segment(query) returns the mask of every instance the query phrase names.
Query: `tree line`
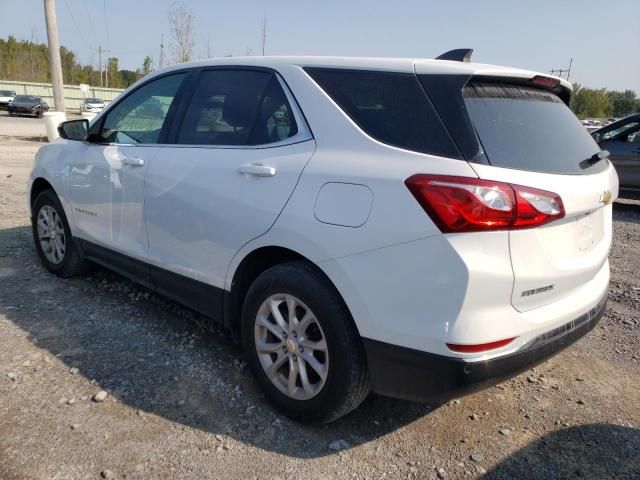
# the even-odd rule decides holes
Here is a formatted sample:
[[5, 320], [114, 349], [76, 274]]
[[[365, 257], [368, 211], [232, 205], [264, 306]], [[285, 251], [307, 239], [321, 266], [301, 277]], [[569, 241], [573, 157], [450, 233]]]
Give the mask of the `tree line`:
[[[6, 39], [0, 38], [0, 79], [5, 80], [46, 83], [51, 81], [49, 62], [48, 46], [44, 43], [39, 43], [29, 40], [18, 40], [11, 35]], [[64, 83], [72, 85], [87, 84], [94, 86], [99, 86], [101, 73], [99, 69], [95, 69], [92, 65], [81, 64], [74, 52], [61, 45], [60, 52]], [[144, 59], [142, 67], [133, 71], [119, 68], [119, 61], [117, 57], [108, 57], [104, 68], [108, 77], [108, 87], [113, 88], [126, 88], [153, 70], [153, 60], [148, 56]], [[107, 84], [102, 71], [103, 85]]]
[[619, 118], [636, 112], [640, 112], [640, 99], [634, 90], [617, 91], [604, 89], [593, 89], [585, 87], [578, 83], [574, 83], [574, 90], [571, 99], [570, 105], [575, 114], [580, 118], [608, 118], [612, 117]]

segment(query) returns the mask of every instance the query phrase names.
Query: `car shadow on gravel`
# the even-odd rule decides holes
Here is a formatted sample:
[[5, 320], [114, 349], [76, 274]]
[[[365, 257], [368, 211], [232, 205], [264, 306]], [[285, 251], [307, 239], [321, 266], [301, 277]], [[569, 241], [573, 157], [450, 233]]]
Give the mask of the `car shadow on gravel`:
[[[26, 333], [29, 341], [39, 348], [45, 349], [71, 369], [75, 367], [87, 379], [85, 396], [105, 388], [121, 402], [137, 410], [138, 416], [129, 417], [144, 431], [146, 414], [154, 414], [195, 429], [230, 437], [249, 445], [299, 458], [313, 458], [335, 453], [329, 446], [332, 442], [342, 448], [363, 444], [396, 430], [428, 414], [433, 407], [373, 395], [353, 413], [325, 427], [304, 426], [286, 418], [272, 408], [257, 387], [243, 360], [241, 349], [223, 329], [204, 330], [197, 325], [203, 318], [165, 298], [153, 294], [118, 275], [100, 268], [87, 275], [63, 280], [46, 272], [40, 264], [32, 244], [30, 229], [26, 227], [0, 230], [0, 312]], [[211, 448], [216, 446], [215, 436], [211, 435]], [[95, 408], [110, 408], [108, 402]]]
[[614, 220], [616, 220], [634, 223], [640, 223], [640, 201], [632, 201], [624, 203], [618, 202], [614, 203], [613, 208], [613, 216]]
[[513, 454], [486, 474], [482, 479], [489, 480], [525, 478], [532, 480], [546, 480], [579, 478], [584, 479], [638, 479], [640, 474], [640, 430], [634, 428], [604, 424], [592, 424], [572, 427], [551, 433], [530, 444]]

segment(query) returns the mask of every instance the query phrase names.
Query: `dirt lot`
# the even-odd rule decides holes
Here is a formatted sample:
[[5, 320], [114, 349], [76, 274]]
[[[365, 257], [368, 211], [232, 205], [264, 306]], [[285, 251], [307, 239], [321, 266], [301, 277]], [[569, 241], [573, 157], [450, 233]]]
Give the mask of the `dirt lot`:
[[[225, 331], [206, 333], [197, 326], [197, 315], [100, 268], [85, 276], [64, 281], [44, 272], [32, 244], [25, 194], [28, 172], [40, 143], [32, 141], [45, 132], [39, 120], [9, 118], [0, 113], [0, 430], [0, 479], [182, 478], [193, 479], [216, 478], [279, 479], [396, 478], [640, 478], [640, 206], [616, 206], [610, 301], [606, 315], [594, 331], [571, 348], [537, 368], [496, 387], [436, 408], [373, 396], [351, 416], [324, 428], [303, 427], [277, 414], [261, 396], [242, 360], [242, 352]], [[101, 389], [110, 393], [104, 402], [91, 401]]]

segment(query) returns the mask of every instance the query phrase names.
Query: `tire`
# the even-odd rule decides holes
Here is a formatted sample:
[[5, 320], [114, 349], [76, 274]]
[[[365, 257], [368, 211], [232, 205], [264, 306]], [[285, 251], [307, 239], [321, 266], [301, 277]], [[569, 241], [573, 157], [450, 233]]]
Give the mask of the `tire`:
[[[37, 252], [42, 262], [48, 271], [64, 278], [84, 273], [90, 269], [91, 265], [88, 261], [84, 260], [80, 251], [72, 236], [67, 219], [59, 199], [53, 190], [49, 189], [40, 193], [36, 198], [32, 206], [32, 231]], [[46, 213], [50, 225], [55, 225], [54, 242], [57, 237], [58, 244], [65, 248], [54, 248], [50, 251], [45, 251], [45, 245], [51, 243], [42, 237], [46, 230], [39, 223], [41, 212]], [[58, 254], [62, 250], [62, 255]]]
[[44, 113], [41, 109], [39, 112], [38, 110], [37, 117], [38, 118], [43, 118], [43, 113]]
[[[242, 341], [250, 368], [269, 400], [287, 416], [302, 422], [320, 424], [331, 422], [345, 415], [360, 405], [371, 389], [362, 342], [347, 307], [336, 290], [316, 267], [305, 262], [297, 261], [273, 267], [261, 274], [249, 288], [243, 303], [241, 333]], [[297, 326], [305, 330], [296, 333], [295, 326], [279, 328], [268, 300], [273, 300], [285, 321], [288, 317], [289, 301], [296, 302], [293, 310], [298, 321], [303, 320]], [[291, 364], [296, 368], [294, 394], [289, 393], [289, 381], [291, 374]], [[283, 364], [270, 377], [267, 373], [268, 367], [278, 364], [284, 356]], [[273, 328], [264, 328], [264, 320], [259, 320], [259, 316], [269, 322]], [[282, 341], [273, 333], [273, 329], [285, 337]], [[271, 351], [278, 344], [277, 350], [265, 354], [264, 345]], [[307, 383], [303, 385], [303, 362]], [[257, 342], [262, 346], [263, 350], [258, 354]], [[323, 380], [318, 371], [327, 372]]]

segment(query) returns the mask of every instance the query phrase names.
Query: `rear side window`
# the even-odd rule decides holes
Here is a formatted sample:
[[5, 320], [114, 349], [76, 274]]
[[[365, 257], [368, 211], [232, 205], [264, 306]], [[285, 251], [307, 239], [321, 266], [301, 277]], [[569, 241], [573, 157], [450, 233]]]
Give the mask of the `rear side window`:
[[466, 107], [482, 146], [491, 165], [495, 166], [548, 173], [567, 174], [595, 173], [606, 169], [608, 163], [604, 161], [594, 163], [586, 161], [600, 150], [598, 146], [568, 107], [553, 93], [531, 87], [498, 83], [472, 82], [465, 87], [463, 93]]
[[203, 72], [187, 110], [178, 135], [178, 143], [185, 144], [229, 145], [254, 145], [272, 143], [286, 139], [297, 133], [297, 127], [289, 104], [276, 76], [269, 72], [238, 70], [212, 70]]
[[366, 133], [377, 140], [386, 144], [418, 152], [459, 159], [460, 155], [417, 79], [415, 75], [399, 73], [340, 69], [306, 68], [305, 70], [354, 122]]

